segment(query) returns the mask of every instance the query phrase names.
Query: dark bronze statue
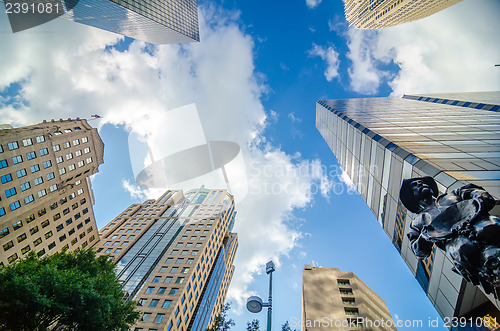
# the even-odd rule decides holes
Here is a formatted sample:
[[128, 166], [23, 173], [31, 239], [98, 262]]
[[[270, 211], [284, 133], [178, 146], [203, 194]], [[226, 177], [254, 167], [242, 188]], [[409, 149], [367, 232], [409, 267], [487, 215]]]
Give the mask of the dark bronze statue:
[[401, 201], [408, 210], [418, 215], [412, 220], [408, 237], [411, 242], [412, 249], [418, 258], [424, 258], [430, 255], [434, 244], [439, 248], [445, 251], [454, 263], [453, 270], [475, 285], [481, 285], [487, 294], [492, 293], [498, 299], [500, 292], [500, 218], [490, 215], [489, 211], [495, 206], [495, 199], [481, 187], [470, 184], [438, 196], [438, 186], [432, 177], [423, 177], [404, 180], [401, 187], [400, 194]]

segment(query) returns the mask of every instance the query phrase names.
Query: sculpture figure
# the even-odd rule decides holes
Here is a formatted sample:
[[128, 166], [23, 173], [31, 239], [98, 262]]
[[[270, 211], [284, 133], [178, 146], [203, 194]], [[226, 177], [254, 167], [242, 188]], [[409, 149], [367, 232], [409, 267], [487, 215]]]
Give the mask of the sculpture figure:
[[495, 206], [496, 200], [480, 186], [469, 184], [445, 194], [438, 195], [438, 186], [432, 177], [422, 177], [404, 180], [400, 190], [400, 200], [406, 208], [417, 215], [412, 221], [408, 235], [413, 251], [420, 260], [430, 255], [434, 244], [445, 252], [451, 259], [454, 265], [453, 270], [475, 285], [481, 285], [487, 294], [492, 293], [498, 299], [500, 292], [500, 218], [489, 214], [490, 210]]

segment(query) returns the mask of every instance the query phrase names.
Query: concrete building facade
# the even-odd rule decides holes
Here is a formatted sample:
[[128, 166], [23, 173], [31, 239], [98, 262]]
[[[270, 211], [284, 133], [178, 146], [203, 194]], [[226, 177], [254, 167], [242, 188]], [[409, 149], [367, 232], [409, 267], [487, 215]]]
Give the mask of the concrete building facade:
[[68, 12], [62, 17], [80, 23], [127, 36], [136, 39], [156, 44], [178, 43], [199, 41], [198, 13], [196, 0], [179, 0], [175, 1], [159, 0], [142, 1], [138, 0], [79, 0], [71, 11]]
[[221, 311], [229, 284], [234, 271], [233, 262], [237, 247], [237, 234], [231, 233], [236, 214], [233, 197], [225, 190], [212, 190], [202, 188], [184, 193], [178, 190], [169, 190], [156, 200], [148, 200], [141, 204], [133, 204], [100, 231], [101, 238], [95, 248], [100, 255], [110, 255], [117, 265], [117, 276], [122, 283], [126, 298], [136, 300], [142, 317], [131, 330], [205, 331]]
[[[317, 101], [316, 122], [317, 128], [360, 193], [439, 313], [444, 318], [498, 316], [499, 303], [494, 297], [485, 295], [481, 290], [452, 271], [453, 264], [441, 250], [435, 248], [430, 256], [423, 260], [417, 259], [411, 249], [407, 235], [410, 223], [415, 215], [405, 209], [399, 199], [399, 190], [403, 179], [415, 177], [430, 176], [435, 179], [441, 193], [472, 183], [483, 187], [497, 199], [500, 195], [500, 92], [423, 95], [406, 95], [402, 98], [378, 98]], [[498, 205], [491, 214], [499, 215]]]
[[455, 4], [463, 0], [345, 0], [345, 15], [350, 26], [362, 29], [376, 29], [388, 27], [424, 18]]
[[302, 331], [343, 330], [368, 330], [379, 331], [396, 330], [393, 320], [383, 299], [379, 297], [376, 293], [352, 272], [343, 272], [335, 268], [325, 268], [305, 265], [303, 272], [302, 311]]
[[91, 247], [99, 238], [92, 208], [94, 201], [89, 176], [96, 173], [99, 165], [103, 163], [103, 143], [96, 130], [89, 125], [86, 120], [76, 119], [69, 119], [42, 123], [20, 128], [13, 128], [9, 125], [1, 125], [0, 133], [0, 266], [9, 264], [25, 256], [29, 251], [34, 251], [40, 256], [60, 251], [64, 248], [71, 251]]

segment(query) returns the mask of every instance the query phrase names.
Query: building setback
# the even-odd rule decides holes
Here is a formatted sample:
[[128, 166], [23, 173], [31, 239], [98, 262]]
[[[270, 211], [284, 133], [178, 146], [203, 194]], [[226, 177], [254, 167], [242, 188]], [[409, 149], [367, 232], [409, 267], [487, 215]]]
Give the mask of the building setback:
[[370, 0], [345, 0], [345, 15], [350, 26], [363, 29], [378, 29], [396, 25], [424, 18], [455, 4], [463, 0]]
[[[472, 183], [483, 187], [498, 200], [500, 196], [500, 92], [484, 92], [428, 95], [406, 95], [402, 98], [378, 98], [317, 101], [315, 125], [360, 193], [439, 313], [443, 317], [484, 317], [490, 314], [498, 316], [499, 303], [491, 295], [487, 296], [478, 288], [451, 271], [453, 264], [441, 250], [435, 248], [430, 256], [423, 260], [418, 260], [411, 249], [407, 235], [411, 221], [415, 215], [405, 209], [399, 199], [399, 190], [403, 179], [415, 177], [431, 176], [435, 179], [441, 193]], [[490, 213], [499, 215], [498, 206]]]
[[369, 330], [397, 330], [385, 303], [378, 295], [352, 272], [343, 272], [335, 268], [324, 268], [305, 265], [303, 272], [302, 311], [302, 331], [341, 330], [351, 330], [355, 328], [361, 328]]
[[94, 201], [89, 176], [96, 173], [99, 165], [103, 163], [103, 143], [96, 130], [89, 125], [86, 120], [76, 119], [69, 119], [42, 123], [14, 129], [9, 125], [1, 125], [0, 133], [0, 266], [6, 265], [24, 257], [29, 251], [35, 251], [39, 257], [66, 249], [71, 251], [89, 247], [99, 239], [92, 208]]
[[126, 299], [137, 301], [141, 316], [132, 330], [151, 330], [205, 331], [221, 311], [229, 284], [234, 271], [233, 262], [237, 247], [237, 234], [231, 233], [236, 214], [233, 197], [225, 190], [212, 190], [202, 188], [186, 192], [185, 196], [181, 190], [169, 190], [156, 200], [148, 200], [141, 204], [133, 204], [100, 231], [101, 239], [95, 247], [99, 255], [110, 255], [117, 265], [117, 276], [122, 284]]
[[198, 17], [196, 0], [178, 0], [174, 1], [164, 0], [152, 0], [148, 1], [134, 0], [79, 0], [73, 10], [66, 13], [63, 17], [76, 22], [95, 27], [154, 44], [178, 43], [199, 41]]

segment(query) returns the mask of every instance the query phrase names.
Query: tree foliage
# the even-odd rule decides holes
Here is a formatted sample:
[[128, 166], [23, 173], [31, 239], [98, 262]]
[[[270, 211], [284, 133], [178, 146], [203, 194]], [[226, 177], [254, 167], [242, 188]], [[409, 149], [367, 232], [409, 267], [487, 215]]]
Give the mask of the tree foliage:
[[41, 258], [32, 253], [25, 259], [1, 269], [0, 274], [0, 330], [47, 330], [55, 327], [59, 330], [117, 330], [126, 329], [132, 325], [139, 316], [133, 301], [123, 302], [123, 292], [114, 272], [115, 265], [104, 256], [96, 258], [95, 253], [91, 250], [84, 250], [70, 253], [63, 252]]
[[230, 308], [230, 304], [226, 303], [222, 308], [221, 312], [214, 320], [213, 324], [211, 328], [206, 329], [206, 331], [226, 331], [230, 330], [232, 326], [235, 326], [235, 323], [233, 319], [229, 319], [227, 315], [227, 312]]
[[[282, 325], [281, 330], [282, 331], [292, 331], [292, 330], [290, 326], [288, 321], [287, 321]], [[293, 331], [297, 331], [295, 328]]]
[[255, 319], [250, 322], [247, 322], [247, 331], [259, 331], [260, 329], [260, 325], [259, 320]]

